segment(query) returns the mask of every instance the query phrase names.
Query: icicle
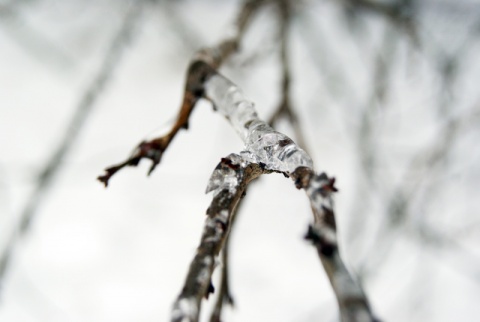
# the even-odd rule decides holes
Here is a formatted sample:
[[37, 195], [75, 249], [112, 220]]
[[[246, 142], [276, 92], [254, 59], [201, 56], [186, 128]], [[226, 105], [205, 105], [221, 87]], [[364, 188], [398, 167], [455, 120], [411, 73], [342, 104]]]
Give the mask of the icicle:
[[207, 96], [221, 113], [228, 119], [241, 137], [245, 144], [245, 150], [241, 154], [247, 161], [258, 163], [264, 163], [267, 169], [291, 173], [298, 167], [304, 167], [313, 168], [313, 164], [312, 159], [287, 136], [274, 130], [266, 123], [260, 120], [254, 108], [254, 104], [246, 99], [241, 91], [238, 87], [222, 76], [217, 74], [211, 77], [208, 81], [205, 86]]
[[258, 116], [254, 108], [254, 104], [250, 101], [246, 100], [241, 90], [234, 84], [222, 76], [217, 74], [211, 77], [205, 85], [207, 96], [213, 103], [219, 112], [229, 120], [244, 142], [246, 139], [248, 134], [248, 130], [245, 125], [254, 120], [258, 120]]
[[257, 158], [257, 162], [261, 162], [265, 164], [267, 169], [275, 170], [289, 173], [294, 172], [296, 168], [301, 167], [313, 168], [313, 162], [306, 152], [299, 148], [290, 138], [283, 134], [273, 130], [269, 125], [262, 121], [258, 120], [253, 122], [249, 126], [249, 134], [246, 141], [246, 149], [252, 153]]
[[[206, 189], [206, 193], [213, 191], [215, 197], [221, 190], [228, 190], [230, 194], [235, 194], [238, 183], [238, 176], [243, 173], [243, 169], [247, 166], [248, 162], [245, 158], [239, 155], [235, 154], [231, 154], [225, 159], [228, 160], [228, 165], [223, 164], [225, 161], [220, 162], [215, 169], [212, 174], [209, 181]], [[240, 169], [235, 169], [237, 167]]]

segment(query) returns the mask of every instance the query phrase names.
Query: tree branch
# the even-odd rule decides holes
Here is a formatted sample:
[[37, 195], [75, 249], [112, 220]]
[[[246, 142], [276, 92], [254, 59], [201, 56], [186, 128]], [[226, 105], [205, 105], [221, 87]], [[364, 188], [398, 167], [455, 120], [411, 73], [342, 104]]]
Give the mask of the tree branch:
[[280, 33], [280, 54], [282, 73], [281, 98], [280, 102], [276, 110], [271, 117], [268, 123], [273, 127], [283, 116], [291, 123], [299, 146], [306, 150], [306, 141], [300, 126], [297, 114], [293, 108], [292, 108], [290, 95], [291, 75], [290, 66], [288, 56], [289, 39], [288, 31], [291, 20], [293, 3], [289, 0], [278, 0], [280, 23], [279, 21]]
[[387, 2], [371, 0], [341, 0], [347, 5], [355, 8], [364, 9], [382, 16], [405, 31], [410, 38], [413, 44], [417, 46], [420, 44], [414, 20], [415, 6], [415, 0], [399, 0], [391, 2]]
[[266, 0], [246, 0], [236, 19], [232, 35], [223, 40], [215, 47], [199, 50], [192, 60], [188, 69], [183, 101], [176, 121], [172, 129], [165, 136], [142, 142], [137, 146], [129, 158], [123, 162], [105, 169], [105, 174], [96, 178], [107, 187], [110, 179], [117, 172], [127, 166], [137, 166], [142, 159], [150, 159], [152, 164], [148, 173], [150, 175], [161, 160], [163, 154], [180, 129], [188, 129], [188, 119], [196, 104], [203, 94], [203, 84], [206, 80], [214, 71], [220, 67], [223, 62], [238, 50], [240, 42], [248, 25], [255, 13]]
[[[338, 252], [335, 217], [333, 207], [333, 193], [337, 191], [334, 178], [329, 178], [325, 173], [315, 174], [310, 156], [285, 135], [272, 129], [269, 125], [259, 119], [252, 103], [244, 98], [243, 94], [237, 86], [224, 77], [218, 74], [213, 74], [205, 83], [205, 95], [214, 105], [218, 111], [227, 118], [245, 143], [245, 150], [240, 153], [240, 160], [233, 164], [244, 162], [258, 165], [262, 169], [273, 172], [280, 172], [294, 180], [296, 187], [305, 190], [310, 201], [314, 217], [314, 224], [311, 228], [308, 237], [313, 240], [333, 288], [339, 304], [342, 321], [374, 321], [365, 293], [346, 268]], [[231, 169], [225, 173], [218, 171], [213, 173], [206, 191], [214, 191], [214, 196], [236, 193], [239, 180], [232, 176]], [[191, 300], [183, 303], [188, 303], [186, 311], [198, 313], [199, 304], [192, 311], [193, 303], [200, 303], [197, 295], [196, 302]], [[173, 313], [174, 317], [173, 321], [180, 321], [178, 313], [182, 303], [177, 300]], [[206, 288], [204, 284], [197, 294], [205, 294]], [[213, 268], [207, 272], [210, 279]], [[179, 299], [184, 299], [184, 290]], [[191, 267], [191, 272], [194, 263], [199, 260], [195, 259]]]
[[237, 29], [235, 35], [221, 43], [216, 48], [203, 50], [198, 53], [189, 67], [183, 103], [176, 123], [170, 132], [164, 137], [141, 143], [132, 156], [127, 161], [106, 170], [106, 174], [98, 179], [107, 185], [109, 179], [115, 172], [128, 165], [137, 165], [142, 158], [148, 158], [152, 160], [151, 172], [159, 162], [162, 155], [180, 128], [185, 128], [188, 124], [189, 115], [200, 97], [209, 100], [217, 111], [229, 121], [245, 144], [244, 150], [238, 154], [232, 154], [222, 160], [213, 173], [207, 187], [207, 192], [213, 192], [213, 200], [207, 212], [207, 217], [200, 244], [192, 261], [182, 290], [174, 304], [172, 312], [172, 321], [198, 321], [202, 297], [207, 297], [213, 290], [211, 278], [215, 265], [215, 259], [223, 247], [231, 226], [233, 214], [249, 182], [264, 173], [277, 172], [291, 178], [298, 189], [304, 189], [310, 201], [314, 218], [314, 225], [310, 228], [308, 236], [316, 246], [322, 263], [330, 280], [339, 305], [342, 322], [365, 321], [373, 321], [374, 319], [363, 290], [346, 268], [339, 254], [335, 218], [333, 207], [333, 193], [337, 191], [334, 178], [329, 178], [325, 173], [315, 174], [311, 157], [288, 137], [272, 128], [265, 122], [259, 119], [253, 103], [246, 99], [240, 89], [236, 85], [216, 71], [219, 66], [237, 47], [247, 22], [260, 2], [248, 1], [244, 5], [237, 21]]
[[239, 155], [231, 154], [219, 163], [213, 173], [207, 191], [214, 191], [214, 197], [207, 211], [207, 216], [200, 244], [190, 266], [184, 286], [173, 307], [172, 314], [172, 322], [179, 322], [198, 321], [202, 297], [207, 297], [214, 291], [211, 279], [215, 265], [216, 258], [223, 246], [230, 230], [236, 208], [240, 200], [245, 193], [248, 183], [267, 171], [258, 165], [250, 163]]
[[[221, 255], [222, 259], [221, 260], [222, 263], [220, 285], [215, 304], [212, 312], [210, 316], [210, 322], [220, 322], [223, 308], [224, 308], [224, 304], [234, 305], [234, 301], [233, 297], [231, 293], [229, 280], [230, 278], [230, 272], [229, 268], [230, 264], [229, 255], [231, 250], [229, 246], [231, 241], [231, 228], [230, 232], [226, 238]], [[237, 219], [238, 214], [242, 208], [243, 202], [239, 202], [232, 217], [231, 227]], [[244, 193], [242, 200], [247, 195]]]

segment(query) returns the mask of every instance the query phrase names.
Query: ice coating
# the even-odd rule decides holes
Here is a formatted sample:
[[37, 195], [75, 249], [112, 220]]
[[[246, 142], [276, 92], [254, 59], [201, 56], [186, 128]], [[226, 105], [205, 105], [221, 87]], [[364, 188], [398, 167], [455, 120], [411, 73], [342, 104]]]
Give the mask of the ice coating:
[[[221, 190], [228, 190], [230, 194], [234, 194], [238, 185], [238, 179], [239, 172], [232, 168], [233, 167], [225, 166], [221, 162], [215, 169], [212, 174], [209, 181], [206, 189], [206, 193], [213, 191], [215, 197]], [[240, 169], [244, 169], [249, 162], [243, 157], [239, 155], [231, 153], [228, 157], [224, 158], [230, 160], [230, 164], [234, 166], [239, 166]]]
[[[314, 215], [314, 223], [313, 228], [317, 239], [315, 243], [340, 305], [341, 321], [374, 321], [366, 298], [361, 287], [349, 273], [338, 252], [338, 246], [334, 210], [333, 193], [337, 190], [334, 186], [335, 178], [329, 178], [325, 173], [315, 174], [312, 160], [308, 154], [297, 146], [289, 137], [276, 131], [266, 123], [259, 119], [252, 102], [248, 101], [238, 87], [219, 74], [214, 74], [204, 83], [205, 97], [211, 101], [219, 112], [227, 118], [245, 143], [245, 149], [239, 155], [231, 154], [220, 162], [212, 175], [206, 191], [214, 191], [215, 196], [221, 191], [233, 194], [237, 192], [245, 169], [251, 162], [270, 170], [280, 171], [289, 174], [295, 181], [296, 188], [303, 188], [309, 197]], [[207, 240], [217, 242], [216, 236]]]
[[220, 113], [226, 117], [245, 143], [248, 135], [248, 129], [245, 125], [254, 120], [258, 120], [258, 116], [254, 108], [254, 104], [250, 101], [246, 100], [241, 90], [234, 84], [227, 79], [220, 75], [216, 74], [207, 81], [205, 85], [206, 95], [212, 102]]
[[192, 297], [193, 298], [187, 298], [181, 299], [175, 303], [172, 313], [172, 321], [179, 322], [185, 322], [196, 321], [198, 316], [198, 307], [196, 301], [196, 299]]
[[237, 86], [221, 75], [216, 74], [205, 83], [206, 97], [211, 100], [219, 112], [223, 114], [230, 122], [245, 143], [245, 150], [240, 154], [249, 162], [261, 163], [265, 164], [267, 169], [291, 173], [298, 167], [307, 167], [313, 169], [313, 162], [306, 152], [299, 148], [290, 138], [283, 134], [276, 131], [267, 124], [259, 119], [254, 107], [254, 104], [245, 98], [242, 92]]
[[238, 182], [235, 171], [231, 169], [215, 169], [211, 176], [206, 189], [206, 194], [214, 190], [214, 196], [218, 194], [221, 191], [226, 189], [231, 193], [235, 193], [235, 187], [237, 186]]
[[204, 284], [209, 282], [211, 275], [209, 269], [210, 271], [210, 267], [213, 263], [213, 259], [210, 257], [205, 257], [203, 261], [203, 265], [202, 269], [199, 272], [197, 278], [197, 282], [200, 284]]
[[311, 158], [305, 151], [301, 149], [287, 136], [274, 130], [267, 123], [257, 120], [250, 123], [248, 127], [249, 132], [246, 141], [246, 150], [252, 152], [251, 155], [256, 159], [249, 161], [259, 163], [261, 162], [265, 164], [267, 169], [275, 170], [290, 173], [294, 172], [297, 167], [304, 167], [313, 168], [313, 163]]

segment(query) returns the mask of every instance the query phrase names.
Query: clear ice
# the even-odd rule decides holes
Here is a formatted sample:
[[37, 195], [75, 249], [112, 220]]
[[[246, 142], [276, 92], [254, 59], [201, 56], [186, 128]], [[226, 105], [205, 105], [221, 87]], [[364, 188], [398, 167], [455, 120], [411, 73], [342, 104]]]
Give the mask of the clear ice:
[[[235, 194], [238, 183], [237, 171], [229, 167], [222, 167], [220, 164], [213, 172], [211, 176], [206, 189], [206, 193], [213, 191], [215, 197], [221, 190], [228, 190], [230, 194]], [[242, 156], [235, 154], [230, 154], [226, 159], [230, 159], [233, 165], [238, 165], [242, 168], [246, 168], [247, 162]]]
[[[283, 134], [276, 131], [267, 124], [259, 119], [252, 102], [248, 101], [238, 87], [223, 76], [217, 74], [211, 77], [205, 85], [206, 95], [212, 102], [220, 113], [222, 113], [230, 122], [245, 143], [245, 150], [240, 154], [244, 159], [250, 162], [265, 164], [267, 169], [290, 173], [295, 171], [297, 167], [307, 167], [313, 169], [313, 162], [306, 152], [299, 148], [290, 138]], [[211, 181], [217, 182], [222, 180], [213, 173]]]

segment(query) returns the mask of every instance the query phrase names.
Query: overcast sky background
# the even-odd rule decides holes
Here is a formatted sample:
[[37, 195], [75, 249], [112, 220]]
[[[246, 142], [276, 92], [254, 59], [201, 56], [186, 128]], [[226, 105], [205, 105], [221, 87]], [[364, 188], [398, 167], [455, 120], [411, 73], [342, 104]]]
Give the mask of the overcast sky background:
[[[123, 160], [140, 141], [162, 133], [171, 125], [180, 104], [186, 69], [193, 53], [200, 46], [216, 44], [226, 33], [238, 7], [238, 1], [186, 1], [170, 4], [146, 3], [118, 66], [96, 102], [92, 112], [35, 215], [29, 233], [17, 243], [1, 292], [0, 321], [168, 321], [172, 304], [179, 292], [198, 243], [211, 196], [204, 193], [210, 174], [221, 158], [244, 147], [227, 122], [203, 101], [192, 114], [189, 131], [182, 131], [166, 152], [159, 167], [147, 178], [148, 162], [119, 172], [106, 189], [95, 179], [105, 167]], [[371, 238], [384, 214], [381, 209], [384, 199], [368, 196], [359, 166], [356, 127], [371, 94], [373, 59], [381, 45], [386, 23], [372, 14], [363, 20], [363, 30], [348, 29], [338, 3], [327, 1], [304, 1], [292, 27], [293, 100], [301, 119], [316, 169], [337, 177], [339, 190], [336, 205], [342, 254], [354, 273], [371, 255], [379, 264], [362, 282], [375, 311], [382, 321], [474, 321], [480, 314], [480, 228], [478, 188], [480, 158], [478, 121], [466, 129], [455, 143], [445, 168], [417, 193], [428, 194], [428, 187], [438, 187], [432, 202], [418, 208], [379, 259], [373, 255], [380, 241]], [[16, 1], [13, 11], [0, 10], [0, 215], [0, 249], [4, 248], [39, 173], [60, 141], [80, 99], [99, 70], [112, 38], [118, 32], [128, 6], [125, 1], [31, 1]], [[472, 31], [480, 17], [480, 3], [472, 1], [460, 1], [455, 12], [447, 2], [427, 1], [421, 15], [421, 38], [426, 44], [420, 52], [412, 49], [407, 36], [393, 32], [397, 54], [393, 55], [388, 107], [374, 117], [376, 145], [372, 148], [382, 159], [375, 175], [388, 188], [398, 185], [412, 154], [434, 145], [449, 115], [462, 116], [479, 109], [480, 46]], [[226, 321], [338, 321], [336, 300], [314, 249], [302, 238], [312, 218], [306, 196], [282, 175], [271, 174], [251, 185], [233, 232], [231, 277], [235, 308], [226, 310]], [[221, 71], [244, 89], [245, 94], [255, 103], [261, 118], [268, 119], [279, 100], [280, 75], [276, 47], [274, 10], [263, 10], [249, 29], [242, 53]], [[455, 102], [438, 118], [438, 97], [442, 94], [441, 79], [435, 71], [439, 52], [455, 54], [457, 50], [463, 54], [454, 89]], [[417, 222], [431, 226], [461, 244], [462, 252], [441, 245], [428, 245], [413, 236]], [[283, 123], [278, 129], [294, 137], [292, 129]], [[11, 1], [0, 1], [6, 7]]]

